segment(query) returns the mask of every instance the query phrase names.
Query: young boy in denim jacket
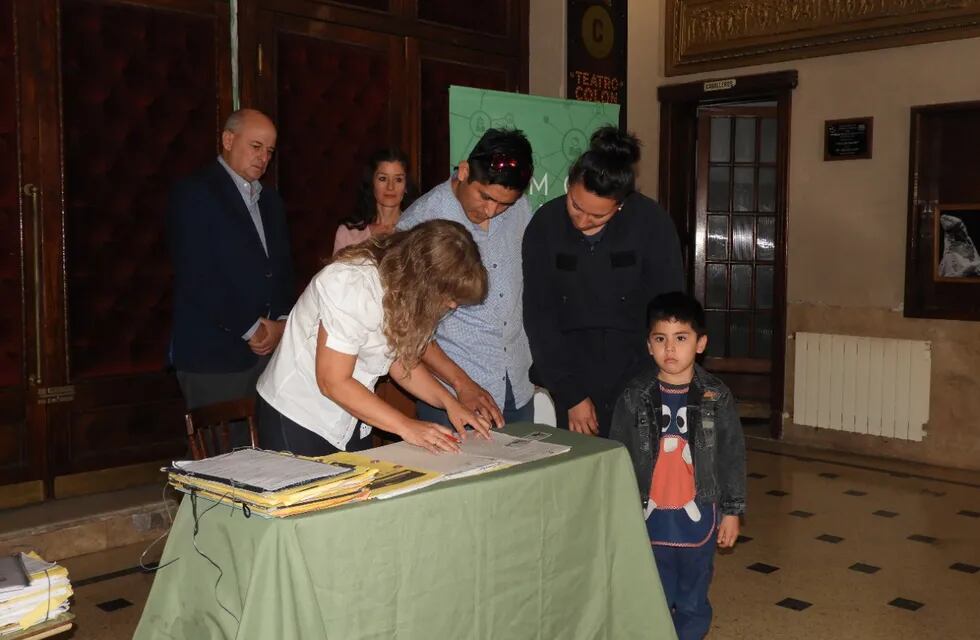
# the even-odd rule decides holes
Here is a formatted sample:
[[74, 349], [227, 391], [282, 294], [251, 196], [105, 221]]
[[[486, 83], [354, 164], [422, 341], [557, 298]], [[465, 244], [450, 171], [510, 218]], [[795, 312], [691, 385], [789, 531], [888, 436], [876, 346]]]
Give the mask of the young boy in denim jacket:
[[653, 360], [625, 388], [614, 409], [610, 437], [623, 443], [631, 454], [655, 559], [679, 640], [702, 639], [709, 630], [712, 614], [708, 593], [713, 570], [714, 547], [733, 547], [739, 534], [739, 517], [745, 511], [745, 450], [741, 425], [731, 391], [718, 379], [695, 363], [695, 357], [706, 349], [704, 310], [695, 298], [677, 291], [656, 297], [648, 307], [648, 348]]

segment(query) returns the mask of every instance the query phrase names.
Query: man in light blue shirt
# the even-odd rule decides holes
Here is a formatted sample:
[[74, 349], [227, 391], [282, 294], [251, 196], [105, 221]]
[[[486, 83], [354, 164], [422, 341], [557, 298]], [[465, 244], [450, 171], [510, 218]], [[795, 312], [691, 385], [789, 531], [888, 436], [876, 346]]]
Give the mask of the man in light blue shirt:
[[[452, 387], [460, 401], [469, 408], [491, 418], [499, 424], [533, 420], [533, 386], [529, 379], [531, 357], [523, 322], [523, 283], [521, 250], [523, 234], [531, 218], [530, 204], [524, 194], [533, 173], [531, 146], [522, 132], [515, 130], [488, 129], [450, 179], [423, 195], [404, 213], [397, 226], [401, 231], [431, 219], [444, 219], [459, 222], [470, 231], [480, 249], [482, 259], [489, 276], [489, 292], [483, 304], [460, 307], [444, 319], [438, 327], [435, 340], [426, 351], [423, 361], [443, 382]], [[444, 412], [419, 401], [417, 407], [419, 419], [450, 425]]]

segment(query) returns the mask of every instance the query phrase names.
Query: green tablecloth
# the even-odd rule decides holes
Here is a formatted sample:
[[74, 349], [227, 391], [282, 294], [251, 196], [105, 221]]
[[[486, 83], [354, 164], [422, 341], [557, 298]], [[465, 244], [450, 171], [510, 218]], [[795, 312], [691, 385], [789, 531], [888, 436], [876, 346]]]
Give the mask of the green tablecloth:
[[[212, 503], [199, 499], [197, 546], [220, 570], [195, 550], [190, 499], [183, 500], [168, 540], [150, 595], [135, 635], [136, 640], [234, 638], [238, 640], [355, 639], [443, 640], [490, 639], [513, 640], [675, 638], [645, 529], [627, 451], [610, 441], [555, 430], [547, 441], [571, 445], [572, 451], [553, 458], [472, 478], [444, 483], [387, 501], [372, 501], [287, 519], [247, 518], [223, 504], [200, 516]], [[505, 431], [518, 436], [538, 427], [511, 424]]]

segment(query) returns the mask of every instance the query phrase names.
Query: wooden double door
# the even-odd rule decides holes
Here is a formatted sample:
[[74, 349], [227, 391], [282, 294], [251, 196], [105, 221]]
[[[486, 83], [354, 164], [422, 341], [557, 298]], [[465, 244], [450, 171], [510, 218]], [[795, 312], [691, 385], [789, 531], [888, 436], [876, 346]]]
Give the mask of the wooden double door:
[[329, 254], [336, 225], [352, 208], [363, 162], [377, 145], [402, 145], [414, 160], [413, 177], [428, 187], [446, 178], [448, 161], [448, 84], [511, 90], [526, 88], [526, 1], [488, 3], [459, 15], [448, 1], [361, 0], [346, 2], [239, 0], [237, 17], [238, 75], [232, 73], [231, 7], [223, 0], [0, 0], [0, 378], [0, 507], [132, 485], [155, 478], [160, 461], [184, 454], [183, 401], [168, 362], [171, 304], [171, 269], [163, 225], [167, 193], [174, 181], [216, 157], [222, 121], [232, 109], [234, 88], [240, 86], [241, 105], [261, 107], [276, 119], [280, 134], [276, 161], [266, 179], [277, 184], [286, 201], [300, 288]]

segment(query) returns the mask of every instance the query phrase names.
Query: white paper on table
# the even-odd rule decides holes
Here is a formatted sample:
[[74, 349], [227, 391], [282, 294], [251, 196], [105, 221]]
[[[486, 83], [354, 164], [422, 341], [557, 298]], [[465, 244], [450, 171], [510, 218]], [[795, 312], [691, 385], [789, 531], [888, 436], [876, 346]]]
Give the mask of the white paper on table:
[[195, 461], [174, 461], [173, 466], [176, 471], [260, 491], [276, 491], [303, 484], [325, 479], [348, 472], [349, 468], [294, 457], [288, 454], [256, 449], [241, 449], [230, 453]]
[[437, 454], [431, 453], [425, 449], [405, 442], [400, 442], [364, 451], [362, 455], [367, 455], [374, 459], [396, 464], [415, 469], [442, 474], [446, 479], [463, 477], [484, 472], [501, 465], [501, 461], [459, 453], [447, 453]]
[[491, 430], [491, 440], [486, 440], [479, 437], [474, 433], [468, 433], [468, 438], [460, 445], [462, 453], [498, 460], [502, 463], [511, 465], [527, 463], [560, 454], [570, 450], [570, 446], [554, 444], [512, 436]]
[[570, 450], [569, 446], [546, 443], [511, 436], [492, 431], [490, 440], [483, 439], [474, 432], [468, 432], [466, 440], [459, 444], [461, 452], [434, 454], [420, 447], [402, 442], [369, 450], [370, 457], [404, 466], [443, 474], [447, 479], [463, 477], [485, 472], [500, 467], [521, 464], [553, 456]]
[[[447, 479], [445, 476], [432, 477], [429, 481], [414, 484], [399, 490], [392, 491], [376, 496], [376, 500], [384, 500], [403, 495], [428, 487]], [[453, 476], [457, 478], [461, 476]]]

